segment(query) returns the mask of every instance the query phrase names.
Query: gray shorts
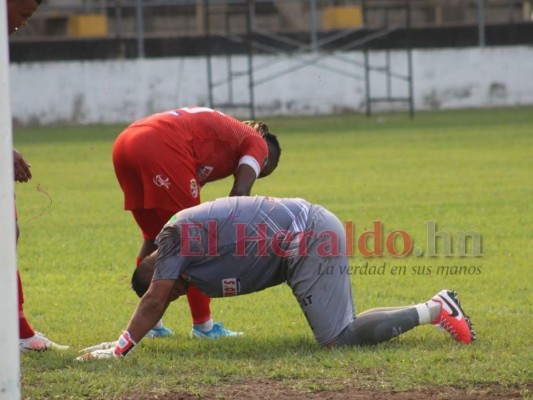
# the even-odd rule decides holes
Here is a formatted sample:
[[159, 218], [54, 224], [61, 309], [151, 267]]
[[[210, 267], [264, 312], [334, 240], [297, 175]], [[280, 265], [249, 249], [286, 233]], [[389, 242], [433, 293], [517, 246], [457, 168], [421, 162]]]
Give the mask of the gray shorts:
[[[315, 235], [307, 241], [307, 256], [298, 255], [289, 263], [287, 273], [287, 281], [300, 305], [319, 344], [323, 346], [327, 345], [336, 339], [339, 335], [355, 318], [355, 313], [351, 289], [350, 275], [346, 273], [349, 264], [345, 246], [345, 228], [335, 215], [320, 206], [312, 206], [306, 228], [307, 232], [314, 231]], [[326, 244], [333, 243], [332, 236], [337, 238], [338, 249], [333, 249]]]

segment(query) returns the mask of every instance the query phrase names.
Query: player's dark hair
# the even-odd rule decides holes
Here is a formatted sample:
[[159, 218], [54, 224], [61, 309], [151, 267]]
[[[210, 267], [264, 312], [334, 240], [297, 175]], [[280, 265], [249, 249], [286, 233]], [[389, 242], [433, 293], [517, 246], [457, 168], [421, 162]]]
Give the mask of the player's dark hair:
[[275, 149], [277, 154], [276, 160], [276, 164], [278, 164], [281, 153], [281, 148], [278, 140], [275, 134], [270, 132], [267, 124], [261, 121], [248, 120], [250, 121], [243, 121], [243, 123], [251, 127], [255, 130], [266, 140], [268, 144], [270, 144], [269, 148], [271, 147]]
[[144, 259], [134, 271], [131, 278], [131, 287], [140, 298], [147, 292], [153, 277], [154, 270], [154, 266], [152, 256], [149, 256]]
[[269, 132], [265, 137], [266, 140], [269, 145], [270, 143], [269, 149], [274, 148], [276, 152], [275, 164], [278, 165], [281, 154], [281, 148], [278, 140], [276, 136], [276, 135], [273, 134]]
[[261, 136], [265, 138], [265, 137], [269, 132], [268, 125], [261, 121], [250, 120], [246, 121], [243, 121], [244, 124], [251, 127], [259, 133], [261, 134]]
[[40, 0], [35, 0], [35, 2], [39, 5], [40, 5], [42, 1]]

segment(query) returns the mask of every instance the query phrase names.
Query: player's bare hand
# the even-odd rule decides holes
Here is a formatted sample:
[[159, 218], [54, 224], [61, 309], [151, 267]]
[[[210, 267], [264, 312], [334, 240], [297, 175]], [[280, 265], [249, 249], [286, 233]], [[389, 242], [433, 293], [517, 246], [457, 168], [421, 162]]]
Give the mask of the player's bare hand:
[[13, 149], [14, 173], [14, 180], [17, 182], [27, 182], [32, 178], [32, 174], [30, 168], [31, 166], [17, 150]]

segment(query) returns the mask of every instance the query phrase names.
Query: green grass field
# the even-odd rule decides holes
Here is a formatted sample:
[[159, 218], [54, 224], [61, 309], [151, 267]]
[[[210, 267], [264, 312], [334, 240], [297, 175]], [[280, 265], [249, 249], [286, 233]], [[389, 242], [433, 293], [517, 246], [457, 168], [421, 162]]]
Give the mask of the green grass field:
[[[379, 392], [462, 389], [458, 397], [502, 389], [510, 395], [532, 398], [533, 354], [531, 343], [533, 311], [532, 269], [533, 183], [533, 109], [476, 110], [418, 114], [413, 122], [400, 113], [371, 119], [353, 115], [309, 118], [280, 118], [267, 121], [279, 137], [283, 150], [280, 166], [272, 176], [256, 183], [253, 193], [285, 197], [301, 197], [320, 204], [355, 224], [357, 237], [377, 219], [383, 222], [385, 234], [398, 229], [408, 232], [420, 247], [425, 247], [426, 221], [435, 221], [440, 232], [475, 231], [481, 234], [483, 257], [377, 257], [364, 259], [357, 253], [350, 264], [385, 265], [385, 274], [351, 276], [358, 313], [370, 307], [404, 305], [426, 300], [444, 287], [457, 290], [479, 336], [473, 346], [461, 346], [431, 326], [422, 326], [393, 341], [374, 347], [328, 351], [318, 348], [290, 288], [284, 285], [251, 295], [212, 301], [213, 318], [247, 334], [243, 339], [200, 342], [190, 338], [190, 314], [184, 298], [170, 306], [164, 322], [176, 332], [175, 338], [143, 341], [128, 358], [118, 361], [75, 362], [78, 349], [104, 341], [116, 340], [138, 302], [128, 283], [141, 238], [132, 217], [122, 209], [122, 194], [115, 178], [110, 157], [112, 142], [124, 126], [105, 126], [16, 129], [15, 145], [32, 164], [33, 181], [16, 186], [20, 228], [19, 267], [24, 281], [26, 313], [34, 327], [59, 343], [71, 345], [71, 351], [21, 355], [23, 395], [24, 399], [121, 399], [177, 393], [185, 396], [231, 398], [231, 386], [250, 383], [252, 399], [255, 381], [305, 396], [342, 391], [348, 387]], [[201, 194], [204, 201], [228, 194], [232, 182], [227, 180], [206, 186]], [[480, 273], [436, 274], [438, 265], [474, 267]], [[392, 275], [393, 266], [406, 266], [406, 274]]]

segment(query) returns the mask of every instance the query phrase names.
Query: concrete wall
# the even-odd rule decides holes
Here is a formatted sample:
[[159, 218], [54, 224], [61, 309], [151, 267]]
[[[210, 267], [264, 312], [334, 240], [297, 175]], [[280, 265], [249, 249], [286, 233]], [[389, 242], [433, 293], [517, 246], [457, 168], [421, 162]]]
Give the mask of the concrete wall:
[[[16, 124], [99, 123], [127, 122], [151, 113], [187, 105], [207, 105], [207, 76], [205, 58], [184, 58], [155, 59], [120, 61], [28, 63], [10, 65], [12, 109]], [[413, 52], [415, 108], [419, 110], [526, 105], [533, 105], [533, 47], [521, 46], [438, 50], [418, 50]], [[363, 112], [365, 99], [364, 84], [364, 72], [360, 66], [364, 58], [360, 52], [332, 54], [326, 57], [310, 54], [298, 56], [256, 56], [255, 61], [255, 80], [264, 80], [255, 90], [258, 116], [285, 115], [325, 114], [343, 112]], [[383, 74], [375, 70], [372, 74], [372, 93], [377, 96], [386, 94], [387, 82]], [[402, 74], [406, 72], [407, 60], [404, 52], [392, 52], [391, 63], [395, 72]], [[239, 79], [233, 88], [235, 99], [246, 102], [248, 92], [246, 79]], [[408, 86], [402, 80], [393, 80], [391, 87], [394, 95], [405, 96]], [[215, 59], [216, 81], [224, 79], [226, 71], [226, 59]], [[370, 63], [375, 66], [384, 65], [385, 52], [373, 52]], [[221, 85], [215, 93], [217, 101], [224, 102], [227, 98], [227, 85]], [[234, 64], [245, 66], [246, 58], [234, 58]], [[238, 116], [248, 117], [244, 112], [233, 112]], [[269, 76], [280, 76], [269, 81]]]

